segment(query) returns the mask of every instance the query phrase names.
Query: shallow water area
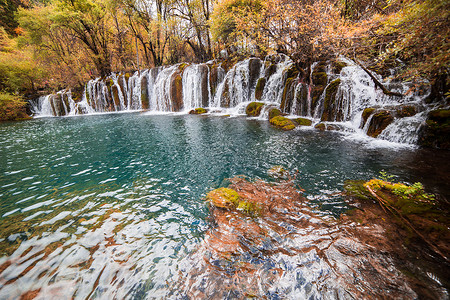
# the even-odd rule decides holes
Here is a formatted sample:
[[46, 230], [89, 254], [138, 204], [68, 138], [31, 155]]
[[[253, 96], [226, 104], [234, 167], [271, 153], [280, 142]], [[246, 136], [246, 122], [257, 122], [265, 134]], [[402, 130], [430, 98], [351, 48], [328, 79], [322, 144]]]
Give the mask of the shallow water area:
[[[448, 198], [450, 187], [448, 153], [406, 148], [373, 147], [362, 142], [350, 140], [340, 133], [309, 130], [279, 131], [264, 121], [222, 117], [179, 115], [152, 115], [148, 113], [130, 113], [63, 118], [42, 118], [25, 122], [0, 124], [0, 298], [16, 298], [27, 293], [40, 299], [57, 298], [158, 298], [171, 296], [187, 270], [185, 266], [196, 269], [195, 262], [187, 261], [201, 244], [209, 227], [208, 208], [202, 199], [209, 190], [229, 184], [227, 179], [241, 174], [254, 179], [270, 180], [266, 171], [274, 165], [281, 165], [290, 170], [299, 170], [294, 183], [304, 189], [314, 211], [325, 217], [337, 216], [348, 208], [339, 194], [346, 179], [370, 179], [384, 170], [407, 182], [421, 181], [429, 191]], [[294, 274], [285, 273], [283, 284], [290, 285], [296, 280]], [[266, 294], [271, 297], [283, 296], [283, 289]], [[313, 281], [314, 270], [303, 279]]]

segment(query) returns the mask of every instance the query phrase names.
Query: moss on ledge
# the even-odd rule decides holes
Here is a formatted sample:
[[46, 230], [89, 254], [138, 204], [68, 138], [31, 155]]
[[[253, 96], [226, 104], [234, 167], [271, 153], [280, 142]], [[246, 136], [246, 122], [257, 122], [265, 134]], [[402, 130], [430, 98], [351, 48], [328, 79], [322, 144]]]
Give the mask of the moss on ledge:
[[197, 108], [188, 112], [190, 113], [188, 114], [201, 115], [199, 114], [204, 114], [208, 112], [207, 109], [203, 108]]

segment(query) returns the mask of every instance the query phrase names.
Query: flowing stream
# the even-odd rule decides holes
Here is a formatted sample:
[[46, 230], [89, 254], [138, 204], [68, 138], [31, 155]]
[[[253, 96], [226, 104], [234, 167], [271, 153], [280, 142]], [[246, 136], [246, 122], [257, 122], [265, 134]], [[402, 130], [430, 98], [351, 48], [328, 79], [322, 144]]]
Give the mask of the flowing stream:
[[[354, 140], [337, 132], [318, 132], [311, 130], [280, 131], [257, 119], [179, 115], [157, 115], [141, 113], [90, 115], [71, 118], [40, 118], [25, 122], [0, 124], [0, 299], [16, 299], [23, 296], [39, 299], [138, 299], [199, 297], [213, 295], [223, 298], [265, 297], [271, 299], [359, 298], [351, 289], [366, 296], [381, 298], [392, 292], [404, 292], [404, 298], [416, 298], [415, 291], [402, 281], [402, 276], [386, 253], [380, 253], [345, 235], [342, 225], [329, 225], [349, 207], [339, 194], [346, 179], [370, 179], [384, 170], [402, 181], [413, 182], [422, 181], [429, 191], [448, 198], [450, 194], [450, 167], [445, 152], [399, 147], [385, 147], [362, 140]], [[204, 243], [214, 237], [208, 207], [203, 199], [209, 190], [228, 185], [227, 179], [239, 175], [270, 181], [266, 171], [274, 165], [281, 165], [292, 171], [298, 170], [294, 185], [303, 188], [310, 208], [307, 213], [302, 205], [286, 215], [297, 223], [284, 220], [258, 221], [261, 228], [266, 228], [272, 241], [264, 242], [259, 248], [243, 247], [235, 257], [216, 259], [208, 253]], [[429, 266], [421, 269], [430, 282], [426, 286], [442, 299], [448, 298], [447, 278], [442, 278]], [[245, 269], [251, 282], [226, 290], [236, 271], [236, 264]], [[377, 267], [379, 276], [368, 282], [363, 275], [368, 266]], [[120, 107], [133, 107], [134, 103], [124, 99]], [[191, 67], [185, 75], [198, 72], [197, 67]], [[297, 229], [298, 222], [311, 225]], [[212, 267], [209, 272], [203, 272], [206, 266]], [[290, 233], [281, 235], [276, 230]]]

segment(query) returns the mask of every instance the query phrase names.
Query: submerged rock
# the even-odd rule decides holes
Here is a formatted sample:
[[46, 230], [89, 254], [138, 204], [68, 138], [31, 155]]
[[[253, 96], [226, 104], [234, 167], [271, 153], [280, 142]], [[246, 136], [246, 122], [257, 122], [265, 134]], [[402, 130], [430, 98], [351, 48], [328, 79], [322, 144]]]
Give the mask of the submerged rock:
[[292, 130], [296, 127], [293, 121], [292, 120], [282, 116], [276, 116], [269, 120], [270, 124], [271, 124], [283, 130], [287, 131]]
[[212, 191], [207, 194], [206, 199], [213, 205], [220, 208], [225, 208], [230, 209], [235, 208], [238, 206], [240, 198], [239, 194], [234, 190], [229, 188], [220, 188]]
[[271, 177], [275, 179], [285, 179], [283, 180], [289, 179], [289, 171], [288, 171], [281, 166], [275, 166], [271, 168], [270, 168], [267, 173], [269, 177]]
[[251, 102], [251, 103], [247, 105], [246, 110], [247, 117], [248, 116], [256, 117], [260, 115], [262, 107], [264, 106], [264, 103], [260, 102]]

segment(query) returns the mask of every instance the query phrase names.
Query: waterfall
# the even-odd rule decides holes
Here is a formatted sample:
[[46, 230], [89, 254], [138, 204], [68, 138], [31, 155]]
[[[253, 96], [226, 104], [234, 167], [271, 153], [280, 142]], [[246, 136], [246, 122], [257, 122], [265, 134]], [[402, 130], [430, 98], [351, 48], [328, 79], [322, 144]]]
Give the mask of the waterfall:
[[[285, 55], [267, 56], [264, 60], [250, 58], [239, 62], [230, 68], [225, 62], [212, 61], [201, 64], [181, 64], [154, 68], [132, 73], [114, 73], [104, 78], [96, 78], [86, 83], [84, 91], [74, 98], [71, 91], [61, 91], [56, 94], [44, 96], [30, 102], [32, 113], [38, 117], [61, 116], [111, 112], [147, 110], [153, 112], [186, 112], [199, 107], [208, 108], [213, 113], [242, 115], [248, 102], [259, 101], [266, 103], [259, 118], [267, 118], [271, 108], [277, 107], [292, 117], [299, 116], [312, 119], [313, 123], [326, 122], [339, 123], [349, 131], [368, 134], [381, 114], [388, 120], [380, 128], [381, 134], [377, 133], [378, 138], [394, 142], [413, 144], [417, 142], [419, 128], [426, 118], [427, 105], [423, 102], [429, 93], [428, 82], [420, 83], [427, 88], [415, 89], [413, 84], [385, 80], [376, 74], [372, 74], [391, 91], [403, 94], [403, 97], [385, 95], [382, 90], [376, 87], [372, 79], [363, 68], [346, 58], [338, 58], [341, 68], [336, 68], [335, 61], [312, 63], [306, 78], [294, 72], [294, 63]], [[404, 106], [413, 107], [414, 113], [410, 115], [401, 115], [398, 111]], [[371, 115], [365, 116], [366, 123], [362, 126], [362, 114], [366, 108], [371, 108]]]

